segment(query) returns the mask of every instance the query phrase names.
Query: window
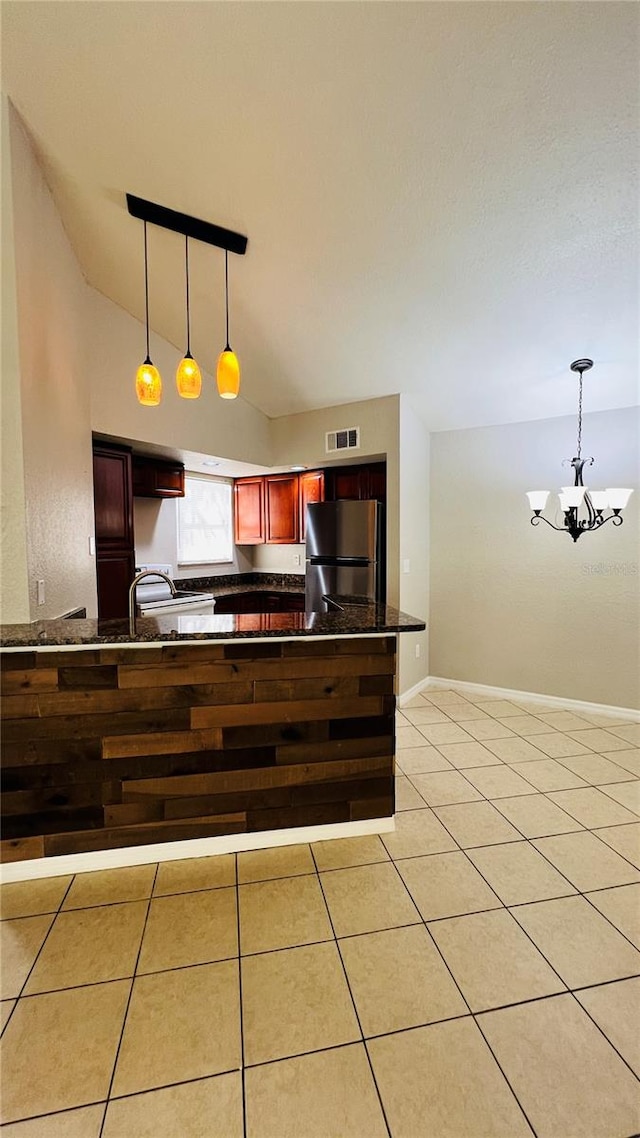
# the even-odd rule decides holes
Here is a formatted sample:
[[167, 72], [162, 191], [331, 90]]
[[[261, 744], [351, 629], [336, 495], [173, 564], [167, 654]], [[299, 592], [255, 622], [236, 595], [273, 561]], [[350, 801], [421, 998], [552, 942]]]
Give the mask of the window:
[[232, 482], [191, 474], [185, 474], [185, 497], [178, 499], [178, 563], [182, 565], [207, 564], [233, 561], [233, 547]]

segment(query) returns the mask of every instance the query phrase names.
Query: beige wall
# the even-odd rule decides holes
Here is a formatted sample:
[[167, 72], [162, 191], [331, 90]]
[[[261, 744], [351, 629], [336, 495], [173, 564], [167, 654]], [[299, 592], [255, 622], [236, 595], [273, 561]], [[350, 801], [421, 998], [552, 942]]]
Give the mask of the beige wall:
[[[427, 622], [427, 631], [402, 634], [399, 639], [399, 693], [406, 692], [429, 675], [428, 656], [429, 577], [429, 460], [430, 440], [429, 433], [406, 396], [400, 396], [399, 456], [399, 476], [401, 492], [399, 498], [399, 605], [402, 610]], [[421, 652], [416, 657], [416, 648]]]
[[[90, 554], [89, 537], [94, 533], [89, 385], [83, 335], [86, 287], [28, 139], [16, 112], [9, 106], [9, 134], [13, 203], [13, 252], [16, 270], [20, 375], [14, 367], [8, 378], [11, 386], [9, 407], [15, 421], [19, 397], [22, 415], [22, 440], [27, 548], [26, 573], [19, 549], [12, 571], [21, 581], [3, 615], [6, 621], [24, 620], [24, 606], [18, 594], [28, 590], [30, 620], [54, 618], [78, 606], [85, 606], [91, 616], [96, 613], [95, 560]], [[46, 604], [37, 606], [36, 580], [44, 580]], [[17, 474], [19, 467], [18, 440], [14, 444]], [[2, 254], [11, 256], [11, 241]]]
[[[576, 418], [565, 418], [433, 435], [432, 440], [431, 484], [431, 578], [430, 671], [432, 675], [618, 706], [638, 707], [640, 682], [639, 637], [640, 624], [638, 563], [640, 494], [636, 488], [619, 529], [609, 523], [601, 532], [583, 535], [576, 544], [543, 524], [532, 528], [525, 490], [545, 488], [554, 491], [572, 481], [560, 460], [574, 454]], [[583, 454], [596, 457], [585, 481], [595, 487], [638, 486], [639, 411], [631, 409], [585, 415], [583, 429]]]
[[[305, 574], [305, 544], [277, 545], [265, 544], [252, 547], [240, 547], [252, 562], [251, 568], [257, 571], [290, 574]], [[295, 558], [299, 559], [297, 564]]]

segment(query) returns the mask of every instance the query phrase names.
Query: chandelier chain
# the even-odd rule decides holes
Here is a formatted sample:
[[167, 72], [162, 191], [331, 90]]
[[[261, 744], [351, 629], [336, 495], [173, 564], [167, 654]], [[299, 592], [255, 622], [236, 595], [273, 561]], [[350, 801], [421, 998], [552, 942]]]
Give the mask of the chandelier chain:
[[145, 279], [145, 302], [146, 324], [146, 353], [147, 361], [149, 358], [149, 351], [150, 347], [149, 340], [149, 300], [148, 277], [148, 263], [147, 240], [147, 223], [145, 219], [144, 224], [144, 257]]
[[583, 387], [583, 374], [580, 370], [579, 383], [578, 419], [577, 451], [577, 458], [581, 459], [581, 448], [582, 426], [582, 409]]

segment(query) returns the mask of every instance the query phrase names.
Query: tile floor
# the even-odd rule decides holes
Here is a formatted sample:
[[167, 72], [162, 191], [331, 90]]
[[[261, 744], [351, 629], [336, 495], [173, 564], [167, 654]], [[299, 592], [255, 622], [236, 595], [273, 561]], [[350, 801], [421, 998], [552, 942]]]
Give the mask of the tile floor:
[[627, 1138], [640, 1132], [640, 756], [637, 724], [435, 689], [414, 698], [398, 715], [396, 833], [6, 885], [2, 887], [2, 1138], [439, 1138]]

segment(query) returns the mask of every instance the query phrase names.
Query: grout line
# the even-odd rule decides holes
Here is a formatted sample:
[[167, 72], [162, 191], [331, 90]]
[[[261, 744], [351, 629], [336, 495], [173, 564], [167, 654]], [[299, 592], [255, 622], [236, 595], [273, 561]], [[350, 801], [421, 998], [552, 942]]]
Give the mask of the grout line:
[[17, 996], [15, 1004], [5, 1026], [5, 1028], [12, 1017], [19, 1000], [23, 995], [25, 989], [47, 942], [61, 910], [61, 907], [68, 894], [74, 879], [75, 875], [73, 875], [64, 893], [57, 910], [30, 968], [28, 973]]
[[[638, 1082], [640, 1082], [640, 1078], [629, 1062], [611, 1039], [609, 1038], [604, 1030], [590, 1012], [580, 1001], [576, 996], [574, 991], [571, 991], [571, 995], [579, 1007], [581, 1011], [585, 1013], [607, 1042], [613, 1049]], [[630, 1137], [635, 1138], [635, 1136]]]
[[346, 983], [364, 1050], [380, 1105], [383, 1118], [389, 1137], [392, 1138], [391, 1129], [369, 1051], [367, 1047], [363, 1029], [355, 998], [351, 986], [348, 974], [341, 950], [327, 899], [325, 894], [321, 875], [318, 868], [313, 848], [310, 846], [312, 858], [316, 867], [316, 872], [327, 914], [333, 934], [334, 940]]
[[245, 1061], [244, 1022], [242, 971], [241, 936], [240, 919], [240, 900], [238, 870], [238, 854], [234, 854], [235, 880], [236, 906], [237, 945], [238, 953], [239, 1014], [241, 1061], [241, 1078], [242, 1112], [243, 1138], [247, 1138], [246, 1100]]
[[126, 1005], [117, 1046], [107, 1093], [104, 1111], [98, 1138], [102, 1138], [105, 1125], [109, 1099], [113, 1085], [123, 1039], [134, 987], [137, 970], [140, 958], [150, 912], [152, 895], [159, 869], [159, 863], [156, 863], [151, 890], [147, 903], [147, 909], [141, 935]]

